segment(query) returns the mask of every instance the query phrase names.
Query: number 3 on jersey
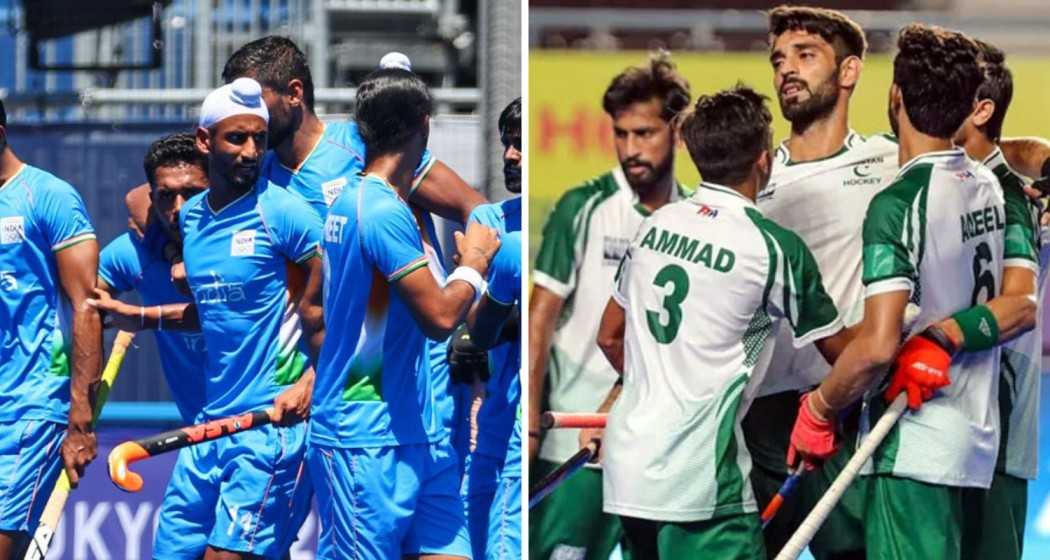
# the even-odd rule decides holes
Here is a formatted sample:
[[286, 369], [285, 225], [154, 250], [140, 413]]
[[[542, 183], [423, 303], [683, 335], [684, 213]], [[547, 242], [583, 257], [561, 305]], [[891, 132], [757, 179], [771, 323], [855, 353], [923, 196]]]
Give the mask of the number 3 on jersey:
[[646, 310], [646, 318], [649, 329], [658, 343], [669, 344], [676, 338], [682, 319], [682, 312], [681, 305], [688, 293], [690, 285], [689, 278], [685, 270], [679, 265], [671, 264], [661, 269], [654, 278], [653, 284], [666, 290], [669, 283], [672, 287], [670, 292], [666, 294], [662, 302], [662, 308], [658, 311]]

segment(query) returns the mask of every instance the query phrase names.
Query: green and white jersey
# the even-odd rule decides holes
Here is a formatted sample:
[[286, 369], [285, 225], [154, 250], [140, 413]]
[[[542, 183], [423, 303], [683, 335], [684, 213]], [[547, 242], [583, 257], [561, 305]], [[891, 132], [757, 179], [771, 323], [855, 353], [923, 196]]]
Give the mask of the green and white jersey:
[[[556, 326], [549, 358], [547, 379], [550, 411], [587, 412], [598, 408], [618, 376], [597, 346], [596, 339], [600, 319], [611, 294], [615, 273], [627, 247], [648, 212], [630, 186], [621, 168], [617, 168], [568, 191], [558, 201], [543, 230], [543, 237], [532, 275], [535, 283], [566, 299]], [[538, 457], [551, 462], [563, 462], [579, 450], [578, 430], [561, 429], [547, 432]], [[679, 185], [670, 200], [678, 200], [684, 192]]]
[[[785, 142], [775, 152], [773, 170], [769, 185], [759, 194], [757, 202], [764, 215], [798, 234], [812, 252], [819, 266], [827, 291], [841, 313], [844, 324], [851, 327], [863, 318], [863, 286], [861, 281], [862, 223], [869, 204], [873, 197], [892, 182], [898, 170], [898, 145], [892, 136], [876, 135], [866, 137], [850, 131], [840, 152], [826, 158], [804, 162], [794, 162]], [[796, 350], [791, 343], [792, 333], [789, 325], [781, 325], [776, 331], [771, 369], [759, 391], [759, 396], [806, 388], [819, 383], [830, 371], [830, 366], [813, 345]]]
[[[1035, 328], [1004, 344], [1002, 349], [999, 396], [1001, 431], [997, 471], [1021, 478], [1034, 480], [1037, 473], [1039, 405], [1042, 358], [1042, 323], [1038, 320]], [[1047, 267], [1047, 259], [1040, 257], [1040, 238], [1039, 207], [1022, 192], [1025, 181], [1009, 167], [1001, 151], [997, 149], [981, 163], [993, 171], [1002, 186], [1006, 213], [1004, 265], [1025, 267], [1035, 271], [1039, 280], [1038, 305], [1040, 318]]]
[[[902, 167], [893, 184], [874, 197], [863, 225], [863, 279], [866, 297], [905, 290], [920, 310], [912, 328], [902, 334], [907, 337], [963, 309], [986, 302], [998, 294], [1002, 286], [1006, 224], [1004, 201], [998, 181], [989, 169], [972, 160], [960, 148], [920, 155]], [[959, 487], [988, 487], [994, 474], [999, 438], [998, 384], [1000, 352], [998, 348], [983, 352], [958, 354], [951, 364], [951, 383], [918, 411], [904, 414], [874, 455], [874, 471], [934, 484]], [[862, 419], [861, 436], [886, 407], [880, 386], [868, 395], [869, 423]]]
[[768, 346], [774, 321], [782, 319], [792, 327], [797, 347], [833, 334], [842, 328], [836, 308], [825, 291], [814, 258], [797, 235], [763, 217], [753, 202], [727, 187], [705, 183], [689, 199], [663, 207], [645, 221], [624, 258], [613, 297], [626, 310], [624, 386], [619, 398], [611, 410], [603, 441], [604, 507], [606, 512], [659, 521], [690, 522], [757, 510], [749, 481], [751, 463], [740, 424], [754, 396], [771, 353]]

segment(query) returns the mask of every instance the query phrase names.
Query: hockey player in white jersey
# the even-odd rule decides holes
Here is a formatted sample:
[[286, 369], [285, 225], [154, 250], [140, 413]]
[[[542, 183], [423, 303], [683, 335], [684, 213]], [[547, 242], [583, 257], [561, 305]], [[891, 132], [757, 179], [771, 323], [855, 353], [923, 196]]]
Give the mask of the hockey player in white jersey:
[[[612, 120], [618, 164], [610, 171], [567, 191], [559, 200], [546, 223], [532, 275], [534, 284], [529, 300], [529, 438], [530, 476], [538, 481], [577, 451], [577, 430], [553, 430], [541, 435], [539, 427], [542, 400], [556, 413], [596, 409], [609, 385], [616, 377], [594, 342], [601, 313], [612, 289], [612, 281], [620, 259], [645, 216], [669, 202], [680, 199], [685, 191], [673, 176], [676, 135], [671, 121], [690, 101], [689, 85], [665, 54], [659, 54], [643, 65], [629, 68], [612, 79], [603, 96], [602, 106]], [[624, 534], [615, 518], [601, 513], [601, 470], [589, 469], [576, 474], [530, 513], [529, 555], [534, 560], [553, 558], [607, 559]]]
[[[791, 135], [777, 148], [770, 186], [759, 195], [758, 206], [769, 218], [797, 232], [814, 254], [828, 291], [848, 327], [859, 323], [863, 316], [863, 288], [861, 280], [861, 225], [871, 199], [892, 182], [898, 170], [896, 137], [890, 134], [860, 135], [849, 129], [849, 101], [861, 78], [866, 42], [862, 28], [840, 12], [819, 8], [782, 6], [768, 13], [774, 82], [784, 117], [791, 123]], [[744, 423], [745, 438], [757, 464], [751, 475], [760, 508], [767, 504], [788, 474], [784, 458], [797, 407], [798, 393], [821, 381], [832, 367], [812, 345], [795, 350], [788, 327], [778, 329], [771, 369]], [[844, 560], [864, 557], [863, 542], [864, 481], [852, 485], [809, 547], [818, 560]], [[773, 558], [815, 501], [820, 498], [851, 454], [842, 453], [803, 479], [796, 497], [786, 503], [764, 532], [769, 557]], [[1025, 168], [1038, 168], [1048, 155], [1038, 141], [1017, 139], [1002, 143], [1010, 162]], [[843, 420], [847, 450], [856, 433], [858, 414], [855, 409]]]
[[797, 345], [814, 342], [832, 362], [848, 340], [835, 307], [822, 285], [815, 260], [798, 236], [764, 217], [753, 201], [768, 179], [772, 164], [770, 116], [763, 97], [742, 85], [698, 100], [679, 131], [704, 181], [689, 199], [664, 206], [644, 221], [620, 266], [616, 286], [603, 314], [598, 343], [614, 368], [622, 373], [622, 385], [614, 385], [602, 408], [611, 409], [603, 443], [604, 511], [620, 515], [634, 558], [709, 558], [751, 560], [765, 555], [756, 505], [748, 478], [752, 464], [739, 427], [770, 359], [769, 345], [775, 320], [789, 323]]
[[[976, 537], [963, 547], [973, 550], [976, 558], [996, 558], [1000, 560], [1021, 560], [1027, 502], [1028, 481], [1035, 479], [1037, 472], [1039, 401], [1042, 370], [1042, 325], [1037, 325], [1034, 329], [1003, 345], [1001, 352], [999, 386], [999, 412], [1000, 428], [999, 451], [991, 487], [966, 506], [995, 514], [983, 515], [983, 530], [963, 535]], [[1004, 261], [1005, 266], [1029, 267], [1037, 274], [1038, 306], [1042, 307], [1044, 283], [1050, 255], [1045, 254], [1049, 246], [1040, 241], [1040, 205], [1025, 195], [1023, 188], [1026, 182], [1007, 163], [998, 145], [1004, 120], [1012, 98], [1013, 82], [1003, 51], [985, 42], [975, 41], [979, 48], [979, 61], [983, 80], [978, 89], [975, 108], [955, 136], [954, 142], [965, 149], [970, 157], [981, 162], [996, 175], [1003, 190], [1006, 218]]]
[[[861, 136], [848, 127], [849, 101], [860, 80], [867, 43], [862, 28], [839, 12], [820, 8], [779, 6], [769, 13], [770, 59], [782, 115], [791, 123], [791, 135], [776, 148], [770, 185], [758, 196], [758, 207], [771, 219], [797, 233], [812, 250], [829, 293], [847, 326], [858, 323], [862, 317], [861, 252], [861, 223], [870, 200], [890, 183], [897, 170], [897, 144], [890, 135]], [[788, 474], [785, 458], [790, 431], [798, 405], [799, 392], [821, 381], [831, 367], [812, 344], [796, 350], [789, 324], [777, 327], [770, 370], [744, 423], [745, 437], [756, 463], [751, 478], [761, 508], [774, 496]], [[817, 560], [863, 558], [863, 488], [859, 483], [849, 490], [810, 545]], [[844, 453], [802, 480], [798, 495], [784, 505], [763, 533], [769, 558], [774, 557], [850, 456]], [[846, 420], [846, 434], [856, 434], [856, 412]]]
[[[900, 169], [893, 183], [871, 201], [863, 227], [864, 318], [856, 335], [820, 386], [803, 397], [792, 433], [789, 455], [816, 464], [834, 455], [836, 416], [868, 391], [889, 384], [888, 391], [870, 391], [865, 401], [870, 426], [886, 408], [886, 402], [905, 390], [913, 413], [905, 414], [875, 452], [865, 508], [865, 544], [868, 558], [935, 558], [949, 560], [970, 556], [963, 535], [979, 528], [981, 511], [963, 506], [966, 500], [990, 485], [996, 461], [999, 431], [998, 402], [999, 343], [1031, 328], [1035, 321], [1034, 274], [1029, 266], [1004, 268], [1006, 210], [996, 176], [952, 145], [951, 138], [970, 113], [981, 78], [975, 44], [960, 34], [915, 23], [900, 31], [889, 105], [890, 122], [900, 141]], [[921, 309], [911, 328], [901, 332], [905, 308], [910, 302]], [[897, 364], [891, 378], [883, 374], [897, 355]], [[902, 335], [911, 338], [901, 347]]]

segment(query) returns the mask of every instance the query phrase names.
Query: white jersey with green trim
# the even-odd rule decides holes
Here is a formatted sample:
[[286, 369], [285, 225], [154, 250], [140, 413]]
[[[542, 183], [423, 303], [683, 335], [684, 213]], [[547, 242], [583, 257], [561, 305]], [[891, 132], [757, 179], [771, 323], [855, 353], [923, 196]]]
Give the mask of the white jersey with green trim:
[[[1003, 196], [996, 177], [985, 167], [967, 157], [960, 148], [923, 154], [903, 165], [894, 182], [871, 201], [863, 227], [863, 279], [866, 297], [904, 290], [921, 311], [904, 336], [910, 336], [959, 311], [983, 303], [997, 295], [1002, 286], [1006, 217]], [[874, 471], [945, 486], [988, 488], [993, 477], [999, 440], [998, 380], [1000, 352], [998, 347], [984, 352], [962, 352], [954, 358], [950, 368], [951, 384], [937, 392], [919, 411], [904, 414], [874, 455]], [[867, 396], [867, 419], [861, 419], [861, 436], [886, 407], [880, 385]]]
[[[826, 158], [804, 162], [794, 162], [785, 142], [775, 152], [773, 172], [769, 184], [758, 196], [758, 206], [766, 216], [799, 235], [816, 258], [826, 287], [847, 326], [859, 323], [863, 316], [863, 286], [861, 281], [862, 223], [869, 204], [873, 197], [892, 182], [898, 170], [898, 144], [891, 135], [862, 136], [850, 130], [840, 151]], [[776, 331], [771, 369], [759, 391], [759, 396], [806, 388], [819, 383], [830, 371], [830, 366], [813, 344], [796, 351], [791, 344], [792, 334], [789, 326], [781, 325]]]
[[[1038, 464], [1038, 432], [1040, 389], [1042, 370], [1042, 327], [1040, 319], [1034, 328], [1003, 345], [999, 389], [999, 399], [1001, 430], [999, 455], [996, 470], [1012, 476], [1032, 480], [1036, 479]], [[996, 149], [981, 162], [996, 175], [1003, 190], [1006, 213], [1004, 267], [1018, 266], [1027, 268], [1038, 274], [1038, 310], [1037, 318], [1041, 316], [1049, 256], [1040, 253], [1048, 246], [1040, 240], [1045, 231], [1040, 225], [1039, 207], [1022, 192], [1026, 181], [1009, 167], [1001, 150]]]
[[749, 480], [751, 462], [740, 424], [749, 407], [770, 356], [767, 342], [771, 339], [773, 322], [780, 319], [791, 326], [797, 346], [831, 335], [842, 328], [836, 308], [822, 286], [816, 262], [799, 237], [762, 216], [752, 201], [724, 186], [704, 183], [689, 199], [663, 207], [645, 221], [624, 257], [613, 296], [626, 311], [624, 384], [621, 395], [612, 408], [603, 438], [604, 508], [606, 512], [659, 521], [692, 522], [757, 510]]
[[[559, 199], [543, 230], [543, 238], [532, 274], [535, 284], [551, 291], [566, 300], [554, 332], [548, 364], [547, 377], [550, 410], [565, 412], [592, 412], [598, 408], [618, 376], [597, 346], [596, 339], [601, 316], [612, 292], [613, 280], [619, 263], [643, 220], [649, 213], [627, 181], [622, 169], [618, 166], [612, 170], [568, 191]], [[540, 459], [555, 462], [565, 461], [579, 450], [578, 430], [561, 429], [546, 432], [539, 454]], [[684, 191], [680, 186], [672, 192], [671, 201], [680, 199]]]

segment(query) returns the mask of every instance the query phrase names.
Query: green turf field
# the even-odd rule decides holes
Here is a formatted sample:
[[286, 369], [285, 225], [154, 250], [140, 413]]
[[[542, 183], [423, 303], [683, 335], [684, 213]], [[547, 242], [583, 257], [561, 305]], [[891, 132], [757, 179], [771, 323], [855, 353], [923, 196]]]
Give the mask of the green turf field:
[[[642, 52], [595, 53], [591, 52], [535, 50], [529, 54], [529, 185], [530, 262], [538, 247], [543, 226], [551, 206], [566, 189], [611, 168], [616, 163], [608, 120], [601, 109], [600, 100], [609, 80], [627, 66], [645, 62], [648, 55]], [[681, 54], [674, 56], [679, 68], [691, 83], [693, 94], [717, 91], [741, 81], [770, 96], [777, 143], [784, 138], [788, 129], [776, 105], [769, 62], [765, 52], [723, 53]], [[1006, 59], [1014, 74], [1015, 90], [1013, 103], [1007, 117], [1004, 133], [1009, 136], [1029, 135], [1050, 136], [1050, 73], [1045, 72], [1050, 59], [1018, 56]], [[869, 57], [851, 106], [851, 125], [858, 133], [888, 132], [889, 126], [886, 114], [887, 93], [892, 73], [892, 59], [888, 54]], [[678, 154], [676, 174], [686, 184], [696, 184], [698, 176], [683, 148]]]

